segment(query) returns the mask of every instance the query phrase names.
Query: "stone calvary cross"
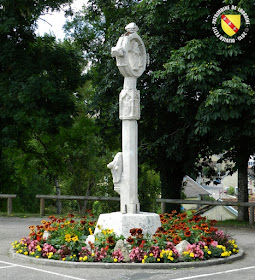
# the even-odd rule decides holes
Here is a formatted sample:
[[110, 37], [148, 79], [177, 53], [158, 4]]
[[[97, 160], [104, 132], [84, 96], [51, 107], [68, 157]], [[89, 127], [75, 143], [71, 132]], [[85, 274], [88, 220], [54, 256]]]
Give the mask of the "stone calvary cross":
[[[112, 57], [116, 57], [117, 66], [124, 77], [124, 85], [119, 97], [119, 117], [122, 121], [122, 152], [117, 153], [112, 162], [107, 165], [111, 170], [114, 186], [114, 190], [120, 194], [120, 212], [107, 213], [99, 215], [98, 224], [102, 230], [104, 228], [113, 229], [116, 234], [122, 234], [126, 237], [130, 235], [130, 229], [135, 228], [142, 228], [144, 233], [154, 234], [157, 228], [161, 226], [159, 215], [154, 213], [140, 212], [140, 205], [138, 199], [138, 126], [137, 122], [140, 118], [140, 91], [136, 89], [137, 79], [142, 75], [145, 70], [147, 61], [147, 56], [145, 47], [143, 41], [137, 33], [139, 29], [135, 23], [130, 23], [125, 28], [127, 32], [120, 37], [116, 46], [112, 48], [111, 53]], [[95, 233], [99, 232], [99, 227], [96, 227]]]
[[137, 122], [140, 118], [140, 91], [136, 89], [137, 78], [141, 76], [145, 70], [147, 58], [145, 47], [143, 41], [137, 33], [138, 29], [137, 25], [135, 23], [131, 23], [125, 27], [127, 32], [119, 38], [116, 47], [113, 47], [111, 51], [112, 56], [116, 58], [117, 65], [121, 73], [124, 77], [124, 86], [119, 96], [119, 117], [122, 121], [122, 154], [121, 152], [116, 155], [114, 159], [108, 166], [112, 171], [114, 186], [114, 190], [120, 194], [121, 213], [138, 213], [140, 210], [140, 205], [138, 199], [138, 126]]

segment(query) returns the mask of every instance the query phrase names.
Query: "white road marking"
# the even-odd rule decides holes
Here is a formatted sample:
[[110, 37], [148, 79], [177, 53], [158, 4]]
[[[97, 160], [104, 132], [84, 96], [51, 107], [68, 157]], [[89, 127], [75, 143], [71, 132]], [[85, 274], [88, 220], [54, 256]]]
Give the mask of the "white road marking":
[[16, 264], [11, 263], [3, 261], [0, 261], [0, 263], [6, 264], [11, 266], [9, 267], [19, 267], [27, 269], [34, 270], [40, 272], [46, 273], [59, 276], [75, 280], [86, 280], [88, 279], [80, 278], [76, 277], [62, 274], [58, 273], [45, 270], [41, 269], [39, 269], [27, 266]]
[[225, 271], [217, 272], [206, 274], [197, 275], [180, 278], [176, 278], [171, 280], [186, 280], [198, 278], [206, 277], [210, 276], [223, 274], [236, 272], [244, 270], [255, 269], [255, 266], [250, 266], [252, 267], [244, 267], [242, 268], [229, 270]]

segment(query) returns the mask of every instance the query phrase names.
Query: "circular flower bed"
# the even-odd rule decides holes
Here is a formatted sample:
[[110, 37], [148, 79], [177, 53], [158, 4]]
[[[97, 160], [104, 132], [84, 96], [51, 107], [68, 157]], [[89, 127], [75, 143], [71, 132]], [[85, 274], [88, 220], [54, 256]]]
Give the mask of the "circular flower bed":
[[125, 262], [148, 263], [175, 263], [181, 261], [189, 262], [207, 260], [213, 258], [224, 258], [239, 252], [238, 247], [232, 239], [222, 231], [219, 231], [215, 226], [216, 221], [210, 221], [203, 217], [199, 216], [188, 217], [186, 213], [177, 214], [175, 213], [160, 215], [162, 225], [153, 236], [144, 235], [142, 229], [138, 228], [131, 229], [129, 238], [118, 236], [110, 229], [103, 229], [92, 238], [90, 238], [94, 231], [96, 226], [96, 221], [92, 213], [89, 210], [87, 216], [80, 218], [75, 218], [72, 214], [64, 218], [57, 218], [51, 215], [48, 221], [43, 220], [41, 225], [34, 226], [30, 226], [30, 232], [29, 237], [22, 238], [19, 242], [15, 241], [12, 245], [16, 253], [25, 255], [36, 258], [45, 258], [65, 261], [84, 262], [99, 262], [116, 263]]

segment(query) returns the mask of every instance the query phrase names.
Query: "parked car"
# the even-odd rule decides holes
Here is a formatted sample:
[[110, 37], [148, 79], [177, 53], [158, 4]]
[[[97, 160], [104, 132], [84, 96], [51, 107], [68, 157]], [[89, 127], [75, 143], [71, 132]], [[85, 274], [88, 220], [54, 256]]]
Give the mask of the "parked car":
[[216, 185], [221, 184], [221, 179], [219, 178], [217, 178], [213, 180], [213, 184]]

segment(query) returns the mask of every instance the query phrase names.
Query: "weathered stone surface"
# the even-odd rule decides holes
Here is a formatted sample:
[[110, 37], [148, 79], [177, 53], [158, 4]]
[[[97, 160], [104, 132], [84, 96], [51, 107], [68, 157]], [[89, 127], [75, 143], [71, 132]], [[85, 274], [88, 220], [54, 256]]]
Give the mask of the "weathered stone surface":
[[[119, 116], [122, 121], [122, 154], [118, 153], [113, 161], [107, 167], [111, 169], [113, 176], [114, 188], [120, 195], [120, 211], [123, 213], [129, 213], [134, 214], [140, 212], [140, 206], [138, 198], [138, 127], [137, 122], [140, 118], [140, 91], [136, 89], [137, 78], [141, 76], [145, 70], [146, 66], [147, 58], [146, 50], [143, 41], [137, 33], [139, 29], [135, 23], [131, 23], [126, 26], [127, 32], [120, 37], [116, 46], [112, 48], [111, 52], [112, 56], [116, 58], [116, 62], [120, 72], [124, 77], [124, 83], [123, 88], [119, 96]], [[118, 165], [123, 167], [121, 168], [114, 168]], [[117, 158], [119, 159], [117, 163]]]
[[121, 252], [124, 258], [124, 262], [128, 262], [130, 261], [129, 252], [129, 251], [126, 244], [125, 244], [124, 240], [118, 240], [114, 248], [114, 251], [120, 249]]
[[43, 233], [42, 239], [45, 240], [47, 240], [51, 235], [46, 229]]
[[181, 261], [183, 260], [183, 252], [186, 251], [187, 247], [190, 243], [188, 241], [184, 240], [183, 239], [180, 243], [175, 246], [177, 251], [178, 251], [179, 255], [180, 262]]
[[[97, 226], [94, 233], [95, 234], [99, 232], [104, 229], [112, 229], [118, 235], [122, 235], [126, 238], [130, 236], [130, 229], [135, 228], [141, 228], [144, 234], [148, 234], [153, 235], [161, 224], [159, 215], [154, 213], [141, 212], [136, 214], [124, 214], [120, 212], [112, 212], [114, 213], [101, 214], [98, 219]], [[98, 224], [101, 228], [99, 230]]]
[[93, 235], [89, 235], [86, 240], [86, 242], [85, 242], [88, 248], [90, 248], [90, 247], [89, 243], [94, 244], [95, 240], [95, 236]]

